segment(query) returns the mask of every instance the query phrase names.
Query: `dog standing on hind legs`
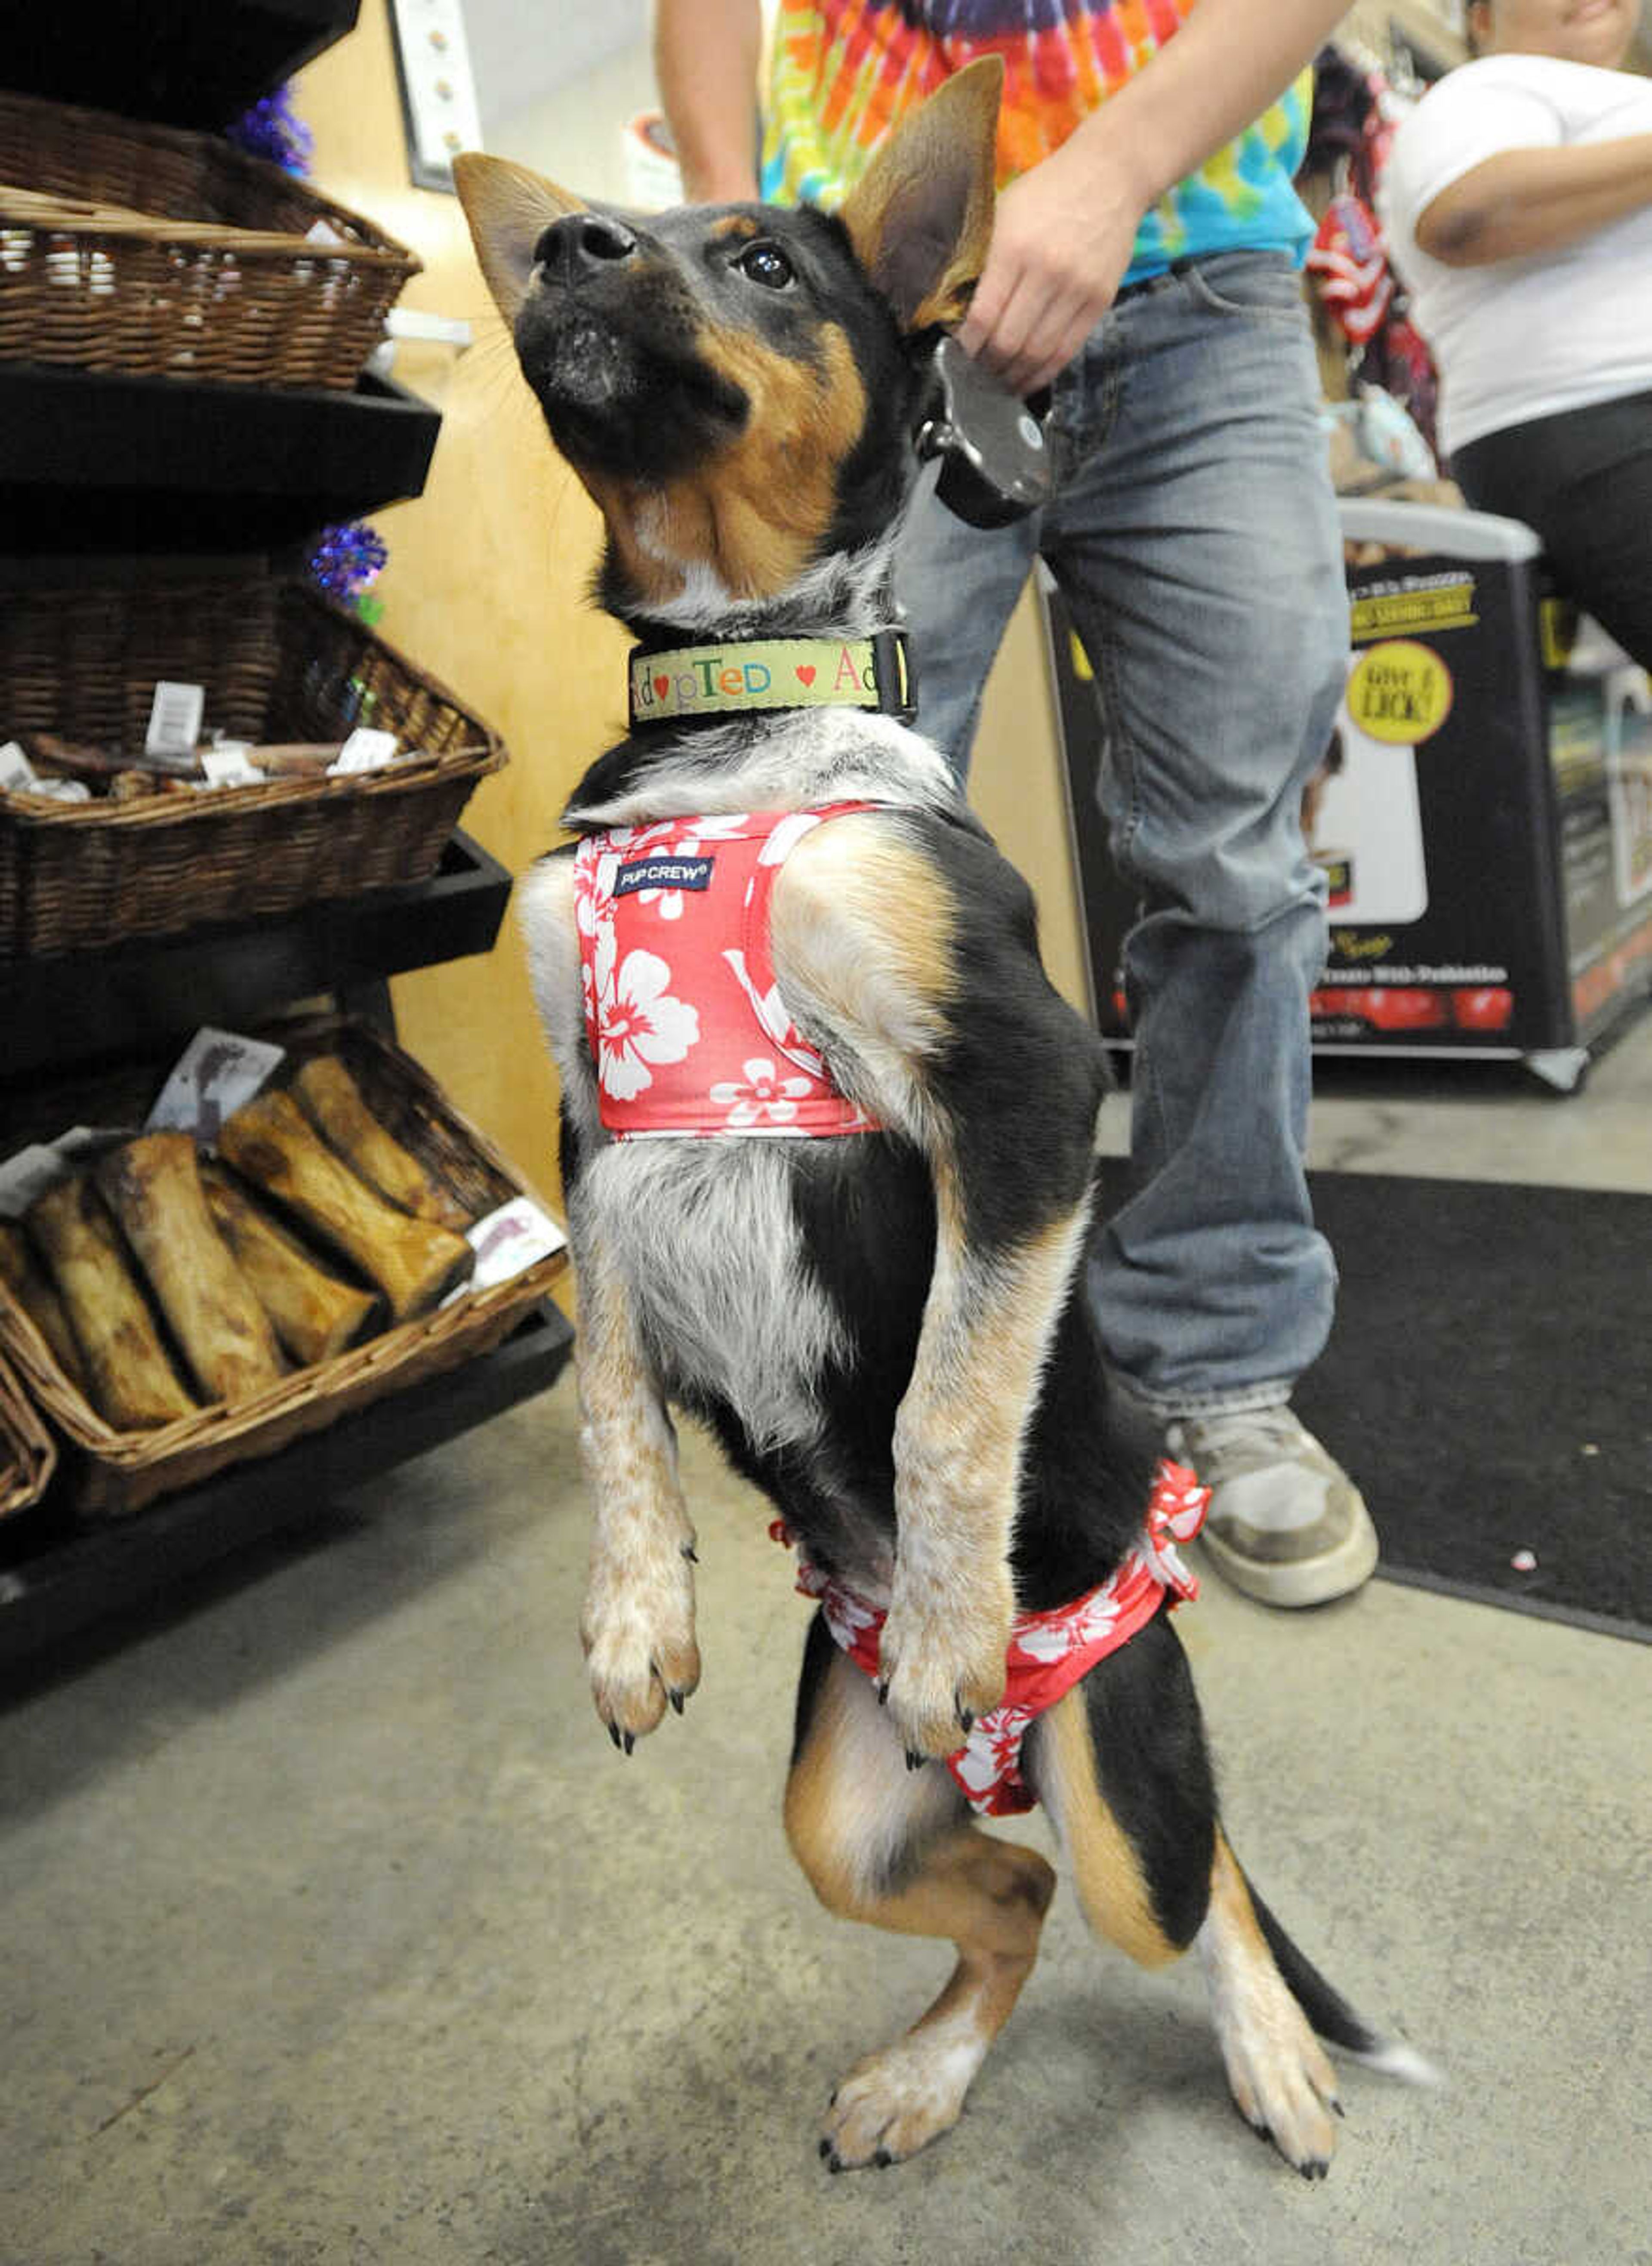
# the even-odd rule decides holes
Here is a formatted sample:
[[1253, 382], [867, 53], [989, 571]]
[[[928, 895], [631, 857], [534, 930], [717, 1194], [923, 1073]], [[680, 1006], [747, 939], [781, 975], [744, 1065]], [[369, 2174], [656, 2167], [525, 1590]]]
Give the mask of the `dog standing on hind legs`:
[[820, 1610], [807, 1641], [785, 1812], [788, 1841], [831, 1911], [955, 1945], [954, 1974], [917, 2025], [851, 2072], [830, 2104], [820, 2145], [834, 2169], [901, 2160], [948, 2129], [1033, 1966], [1056, 1875], [1043, 1858], [970, 1822], [1045, 1802], [1087, 1919], [1148, 1966], [1199, 1947], [1230, 2086], [1240, 2110], [1306, 2176], [1322, 2175], [1334, 2143], [1335, 2076], [1316, 2036], [1404, 2074], [1427, 2073], [1407, 2047], [1385, 2045], [1311, 1967], [1247, 1885], [1222, 1832], [1195, 1695], [1168, 1608], [1192, 1588], [1173, 1548], [1198, 1517], [1193, 1479], [1140, 1456], [1113, 1423], [1082, 1277], [1106, 1069], [1097, 1038], [1046, 981], [1028, 891], [964, 808], [942, 759], [911, 731], [890, 577], [927, 347], [961, 317], [990, 235], [998, 63], [959, 72], [889, 137], [838, 216], [741, 205], [640, 217], [588, 204], [515, 165], [473, 156], [455, 167], [480, 261], [552, 435], [607, 523], [600, 601], [633, 632], [630, 731], [582, 778], [566, 815], [580, 842], [539, 862], [523, 893], [534, 989], [563, 1083], [562, 1164], [580, 1295], [582, 1443], [596, 1514], [582, 1632], [597, 1713], [625, 1753], [695, 1690], [694, 1531], [677, 1479], [670, 1401], [707, 1421], [737, 1468], [771, 1497]]

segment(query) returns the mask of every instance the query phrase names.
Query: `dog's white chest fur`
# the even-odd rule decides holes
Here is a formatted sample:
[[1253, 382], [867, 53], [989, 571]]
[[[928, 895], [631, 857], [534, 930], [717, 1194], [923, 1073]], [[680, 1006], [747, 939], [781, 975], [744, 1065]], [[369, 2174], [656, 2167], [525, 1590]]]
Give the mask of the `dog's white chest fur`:
[[815, 1385], [826, 1361], [844, 1350], [842, 1325], [807, 1270], [792, 1202], [788, 1165], [779, 1142], [732, 1138], [610, 1143], [589, 1159], [580, 1181], [577, 1207], [625, 1284], [667, 1392], [709, 1392], [733, 1407], [759, 1450], [813, 1440], [819, 1428]]
[[534, 990], [584, 1157], [569, 1219], [577, 1269], [584, 1245], [602, 1251], [604, 1265], [618, 1277], [662, 1385], [674, 1398], [709, 1392], [732, 1407], [758, 1449], [812, 1440], [818, 1430], [815, 1385], [824, 1363], [844, 1352], [844, 1325], [807, 1268], [792, 1199], [790, 1166], [782, 1141], [736, 1138], [613, 1141], [603, 1127], [582, 1012], [578, 938], [574, 918], [571, 861], [562, 858], [535, 867], [523, 888], [523, 913]]

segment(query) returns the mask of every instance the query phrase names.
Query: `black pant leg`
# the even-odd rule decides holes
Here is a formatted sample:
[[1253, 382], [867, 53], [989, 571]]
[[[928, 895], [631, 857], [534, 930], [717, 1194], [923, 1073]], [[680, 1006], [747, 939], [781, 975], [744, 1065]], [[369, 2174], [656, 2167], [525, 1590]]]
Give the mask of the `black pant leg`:
[[1473, 507], [1521, 519], [1535, 530], [1565, 593], [1596, 618], [1634, 659], [1652, 669], [1652, 393], [1644, 393], [1498, 431], [1457, 451], [1452, 470]]

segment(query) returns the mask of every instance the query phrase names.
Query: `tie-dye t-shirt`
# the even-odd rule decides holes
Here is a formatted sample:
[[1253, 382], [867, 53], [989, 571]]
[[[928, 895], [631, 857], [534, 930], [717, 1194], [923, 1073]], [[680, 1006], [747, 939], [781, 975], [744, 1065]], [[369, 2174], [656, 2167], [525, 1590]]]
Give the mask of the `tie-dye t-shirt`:
[[[1155, 54], [1189, 16], [1197, 0], [780, 0], [773, 33], [762, 164], [763, 195], [770, 201], [836, 206], [858, 178], [875, 145], [897, 117], [954, 70], [981, 55], [1001, 54], [1006, 72], [997, 154], [999, 186], [1034, 166]], [[1241, 248], [1274, 248], [1303, 258], [1312, 226], [1291, 184], [1305, 150], [1312, 99], [1312, 71], [1306, 71], [1263, 116], [1159, 200], [1143, 220], [1128, 281], [1160, 272], [1179, 259]]]

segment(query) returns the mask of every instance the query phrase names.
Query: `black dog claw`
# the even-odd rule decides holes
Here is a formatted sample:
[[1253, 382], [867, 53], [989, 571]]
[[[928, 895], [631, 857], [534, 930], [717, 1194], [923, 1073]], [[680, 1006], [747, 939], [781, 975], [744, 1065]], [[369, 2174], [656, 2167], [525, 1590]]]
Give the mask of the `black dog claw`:
[[668, 1697], [674, 1711], [680, 1716], [683, 1712], [685, 1702], [683, 1694], [681, 1690], [674, 1688], [669, 1691]]
[[633, 1752], [635, 1743], [635, 1736], [628, 1731], [624, 1734], [623, 1745], [624, 1751], [628, 1758]]
[[611, 1740], [616, 1749], [620, 1749], [622, 1745], [622, 1737], [618, 1725], [610, 1721], [606, 1726]]
[[972, 1731], [976, 1719], [973, 1710], [967, 1707], [959, 1707], [958, 1712], [958, 1720], [966, 1736]]
[[880, 1679], [876, 1685], [878, 1703], [881, 1707], [886, 1705], [889, 1688], [889, 1679]]
[[909, 1772], [914, 1772], [924, 1767], [927, 1758], [923, 1753], [907, 1749], [905, 1752], [906, 1766]]
[[683, 1544], [682, 1547], [682, 1555], [688, 1561], [696, 1564], [699, 1562], [695, 1546], [691, 1544]]
[[832, 2153], [833, 2144], [830, 2138], [822, 2138], [819, 2143], [818, 2152], [821, 2159], [824, 2160], [830, 2157]]

